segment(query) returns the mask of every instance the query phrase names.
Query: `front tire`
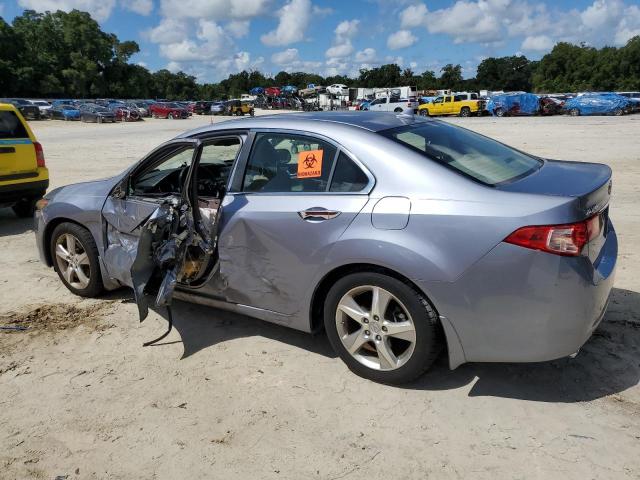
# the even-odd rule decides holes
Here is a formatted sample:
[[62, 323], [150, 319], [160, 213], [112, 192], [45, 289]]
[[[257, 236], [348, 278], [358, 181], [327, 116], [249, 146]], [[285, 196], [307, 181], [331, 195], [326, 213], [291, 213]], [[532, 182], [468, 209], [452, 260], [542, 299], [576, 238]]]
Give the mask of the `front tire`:
[[570, 115], [573, 116], [580, 116], [581, 113], [579, 109], [575, 108], [574, 108], [570, 110]]
[[420, 111], [420, 115], [426, 117], [430, 116], [429, 115], [429, 113], [428, 109], [421, 109]]
[[467, 107], [463, 107], [460, 111], [460, 116], [463, 117], [469, 117], [471, 114], [471, 112], [469, 108]]
[[74, 223], [65, 222], [55, 228], [51, 237], [50, 248], [51, 256], [55, 270], [63, 284], [74, 294], [84, 297], [97, 297], [104, 289], [101, 277], [97, 248], [91, 233], [86, 229]]
[[441, 331], [435, 310], [424, 296], [410, 285], [390, 276], [375, 272], [359, 272], [348, 275], [337, 281], [327, 294], [324, 306], [324, 322], [329, 340], [335, 350], [351, 371], [362, 377], [385, 384], [402, 384], [412, 381], [421, 375], [430, 367], [442, 348]]

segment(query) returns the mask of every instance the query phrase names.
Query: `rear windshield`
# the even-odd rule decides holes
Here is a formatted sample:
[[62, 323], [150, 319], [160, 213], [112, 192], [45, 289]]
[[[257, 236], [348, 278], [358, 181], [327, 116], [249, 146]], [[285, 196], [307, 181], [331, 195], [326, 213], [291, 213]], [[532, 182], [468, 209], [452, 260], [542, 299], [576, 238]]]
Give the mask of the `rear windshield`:
[[493, 140], [465, 129], [457, 127], [442, 122], [431, 121], [382, 131], [378, 133], [422, 154], [426, 157], [485, 184], [493, 186], [509, 182], [528, 175], [541, 166], [541, 161]]
[[6, 111], [0, 110], [0, 138], [4, 139], [11, 138], [9, 139], [18, 138], [29, 138], [26, 130], [16, 114], [12, 111]]

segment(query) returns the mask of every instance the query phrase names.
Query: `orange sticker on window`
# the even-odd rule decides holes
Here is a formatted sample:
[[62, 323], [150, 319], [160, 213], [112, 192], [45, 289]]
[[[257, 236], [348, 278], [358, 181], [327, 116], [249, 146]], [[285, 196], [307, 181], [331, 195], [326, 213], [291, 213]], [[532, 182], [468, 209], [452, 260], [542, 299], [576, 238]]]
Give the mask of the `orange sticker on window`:
[[310, 150], [306, 151], [298, 152], [298, 159], [297, 178], [307, 178], [320, 177], [322, 174], [322, 168], [323, 150]]

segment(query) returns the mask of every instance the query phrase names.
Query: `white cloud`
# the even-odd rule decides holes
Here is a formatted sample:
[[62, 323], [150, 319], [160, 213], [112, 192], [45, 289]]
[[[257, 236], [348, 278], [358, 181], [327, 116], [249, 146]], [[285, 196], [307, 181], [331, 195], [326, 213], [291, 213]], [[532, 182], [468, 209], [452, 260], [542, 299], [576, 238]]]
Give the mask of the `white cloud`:
[[409, 30], [400, 30], [390, 35], [387, 40], [387, 45], [389, 49], [395, 50], [404, 48], [408, 47], [412, 45], [417, 41], [417, 37], [412, 34]]
[[153, 7], [153, 0], [121, 0], [120, 5], [125, 9], [144, 16], [151, 14]]
[[326, 50], [325, 54], [327, 58], [341, 58], [349, 56], [355, 50], [350, 40], [357, 34], [360, 21], [355, 19], [353, 20], [345, 20], [339, 23], [335, 30], [334, 29], [335, 37], [332, 46]]
[[163, 18], [157, 26], [142, 33], [142, 35], [153, 43], [162, 44], [177, 43], [189, 37], [190, 29], [187, 21], [171, 18]]
[[276, 29], [271, 31], [266, 34], [261, 36], [262, 43], [269, 46], [280, 46], [298, 42], [304, 39], [305, 34], [312, 15], [312, 5], [310, 0], [291, 0], [281, 8], [277, 14], [279, 18], [279, 23]]
[[209, 18], [218, 20], [231, 19], [246, 19], [254, 17], [264, 13], [269, 0], [161, 0], [161, 10], [164, 16], [168, 18], [174, 17], [179, 18]]
[[427, 7], [422, 3], [409, 6], [400, 13], [401, 27], [404, 28], [413, 28], [422, 25], [425, 21], [426, 16], [428, 12]]
[[225, 25], [225, 30], [229, 32], [229, 34], [236, 38], [241, 38], [247, 36], [249, 32], [250, 22], [247, 20], [234, 20]]
[[527, 36], [522, 43], [521, 48], [526, 51], [544, 52], [548, 51], [552, 49], [554, 45], [554, 41], [550, 37], [546, 35], [539, 35], [535, 36]]
[[552, 11], [543, 3], [530, 0], [457, 0], [454, 4], [446, 8], [430, 11], [424, 3], [415, 3], [408, 6], [400, 12], [399, 17], [401, 28], [408, 29], [422, 27], [434, 34], [443, 34], [452, 37], [454, 43], [479, 43], [493, 45], [503, 44], [508, 38], [522, 38], [522, 49], [541, 52], [549, 49], [560, 40], [576, 43], [585, 42], [590, 45], [599, 46], [610, 44], [622, 45], [631, 37], [640, 33], [640, 8], [636, 5], [620, 0], [594, 0], [592, 4], [581, 10], [575, 8], [562, 10], [555, 6]]
[[116, 4], [116, 0], [18, 0], [18, 5], [26, 9], [31, 9], [40, 12], [61, 10], [67, 12], [76, 9], [90, 13], [93, 18], [100, 22], [109, 18]]
[[290, 48], [280, 52], [274, 53], [271, 58], [272, 63], [281, 66], [288, 65], [298, 60], [299, 61], [298, 50], [294, 48]]
[[365, 49], [357, 52], [355, 56], [355, 60], [358, 62], [362, 62], [369, 63], [374, 62], [376, 57], [376, 50], [373, 48], [365, 48]]

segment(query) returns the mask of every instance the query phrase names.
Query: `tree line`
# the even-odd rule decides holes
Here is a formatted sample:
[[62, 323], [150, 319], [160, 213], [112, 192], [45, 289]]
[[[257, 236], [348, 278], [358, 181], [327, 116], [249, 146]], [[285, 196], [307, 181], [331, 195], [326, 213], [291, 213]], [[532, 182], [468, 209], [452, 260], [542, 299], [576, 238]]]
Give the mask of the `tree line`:
[[182, 72], [173, 73], [165, 69], [152, 72], [140, 65], [130, 63], [130, 58], [141, 49], [135, 41], [119, 41], [116, 35], [104, 32], [88, 13], [75, 10], [68, 13], [62, 11], [41, 13], [27, 10], [9, 24], [0, 16], [0, 96], [60, 98], [111, 98], [223, 99], [236, 97], [255, 86], [292, 85], [303, 89], [309, 83], [323, 85], [342, 83], [352, 87], [389, 87], [414, 84], [419, 90], [450, 89], [476, 91], [483, 89], [512, 91], [557, 92], [628, 90], [640, 90], [640, 35], [630, 39], [625, 46], [597, 48], [560, 42], [539, 61], [532, 61], [521, 55], [485, 59], [479, 64], [475, 78], [463, 78], [461, 65], [447, 64], [438, 73], [428, 70], [420, 74], [394, 64], [360, 70], [357, 78], [338, 76], [323, 77], [314, 73], [281, 71], [271, 78], [258, 71], [244, 71], [231, 75], [218, 83], [198, 83], [195, 77]]

